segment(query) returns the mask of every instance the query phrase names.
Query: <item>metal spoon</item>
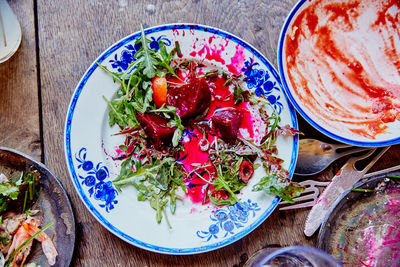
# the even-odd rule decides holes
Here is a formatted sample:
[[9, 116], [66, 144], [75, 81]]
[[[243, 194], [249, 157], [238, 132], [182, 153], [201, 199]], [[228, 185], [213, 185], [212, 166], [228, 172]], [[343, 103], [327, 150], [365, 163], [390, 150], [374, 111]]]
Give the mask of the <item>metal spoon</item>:
[[329, 144], [318, 140], [312, 139], [301, 139], [300, 142], [298, 158], [295, 171], [295, 175], [305, 176], [317, 174], [325, 169], [334, 161], [344, 156], [362, 151], [371, 149], [367, 147], [353, 147], [349, 145], [343, 144]]
[[0, 0], [0, 63], [1, 63], [9, 59], [17, 50], [21, 42], [22, 37], [22, 33], [19, 21], [9, 5], [5, 0]]

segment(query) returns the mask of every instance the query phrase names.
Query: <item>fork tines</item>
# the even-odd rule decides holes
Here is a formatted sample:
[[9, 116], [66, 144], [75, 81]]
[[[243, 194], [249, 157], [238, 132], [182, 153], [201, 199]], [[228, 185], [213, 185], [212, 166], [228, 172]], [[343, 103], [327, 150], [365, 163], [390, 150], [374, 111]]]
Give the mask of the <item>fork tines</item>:
[[311, 180], [307, 180], [299, 183], [307, 188], [302, 192], [301, 196], [294, 198], [293, 200], [296, 204], [292, 204], [286, 201], [282, 201], [278, 204], [281, 205], [286, 205], [283, 207], [279, 208], [279, 210], [285, 210], [302, 208], [311, 207], [314, 205], [317, 200], [320, 193], [320, 189], [316, 186], [326, 186], [331, 182], [320, 182]]

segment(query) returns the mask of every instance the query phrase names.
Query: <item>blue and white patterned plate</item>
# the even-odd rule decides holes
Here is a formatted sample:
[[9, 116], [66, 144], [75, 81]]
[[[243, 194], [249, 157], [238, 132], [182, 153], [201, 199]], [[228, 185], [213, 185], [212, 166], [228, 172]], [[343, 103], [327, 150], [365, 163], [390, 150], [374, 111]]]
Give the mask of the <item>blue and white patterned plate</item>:
[[[115, 235], [129, 243], [147, 250], [168, 254], [195, 254], [217, 249], [238, 240], [252, 231], [270, 215], [279, 201], [278, 197], [269, 196], [262, 192], [252, 192], [251, 187], [263, 174], [261, 169], [256, 171], [255, 176], [239, 196], [244, 206], [238, 204], [219, 208], [210, 205], [193, 204], [188, 198], [179, 203], [175, 215], [167, 214], [173, 229], [168, 228], [165, 220], [157, 224], [154, 211], [147, 202], [138, 202], [135, 188], [125, 187], [122, 192], [118, 192], [111, 182], [119, 175], [119, 162], [113, 161], [110, 156], [118, 145], [123, 142], [123, 137], [111, 135], [118, 132], [118, 127], [111, 128], [107, 125], [109, 108], [103, 98], [112, 99], [118, 87], [111, 77], [93, 63], [84, 75], [73, 94], [66, 119], [65, 132], [65, 155], [72, 181], [81, 199], [93, 216], [106, 228]], [[248, 76], [245, 86], [259, 94], [265, 94], [281, 115], [282, 125], [289, 125], [297, 129], [297, 122], [294, 110], [287, 100], [282, 90], [278, 74], [270, 62], [253, 47], [242, 40], [226, 32], [206, 26], [182, 24], [160, 26], [144, 30], [147, 37], [152, 40], [151, 47], [158, 48], [157, 41], [162, 40], [170, 50], [178, 40], [184, 57], [194, 58], [225, 70], [237, 70]], [[95, 60], [114, 71], [123, 71], [134, 58], [137, 48], [134, 43], [141, 33], [136, 33], [117, 42]], [[298, 137], [280, 137], [277, 143], [280, 157], [285, 160], [284, 165], [292, 176], [297, 158], [298, 144]]]

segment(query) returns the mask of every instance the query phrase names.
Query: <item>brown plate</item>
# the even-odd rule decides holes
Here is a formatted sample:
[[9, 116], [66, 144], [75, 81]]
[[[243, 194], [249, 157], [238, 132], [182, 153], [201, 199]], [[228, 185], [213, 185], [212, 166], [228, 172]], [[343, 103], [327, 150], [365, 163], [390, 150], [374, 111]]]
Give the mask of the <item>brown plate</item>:
[[372, 192], [360, 192], [350, 191], [341, 195], [342, 199], [337, 205], [331, 209], [331, 213], [326, 217], [319, 234], [318, 238], [317, 247], [326, 251], [342, 262], [346, 266], [400, 266], [400, 257], [398, 253], [400, 248], [399, 230], [398, 226], [400, 222], [399, 204], [400, 200], [400, 178], [388, 179], [385, 175], [392, 175], [399, 176], [400, 171], [390, 173], [371, 177], [360, 181], [353, 187], [355, 188], [372, 190]]
[[[61, 184], [55, 176], [41, 163], [21, 153], [11, 149], [0, 147], [0, 171], [6, 175], [11, 175], [16, 172], [27, 172], [31, 167], [39, 171], [41, 175], [41, 186], [39, 198], [33, 209], [37, 209], [41, 211], [38, 215], [43, 227], [51, 222], [55, 223], [45, 231], [52, 238], [58, 253], [56, 260], [55, 266], [69, 266], [74, 249], [75, 237], [75, 222], [70, 202]], [[49, 266], [46, 258], [42, 251], [41, 246], [39, 242], [35, 242], [27, 262], [35, 262], [41, 266]]]

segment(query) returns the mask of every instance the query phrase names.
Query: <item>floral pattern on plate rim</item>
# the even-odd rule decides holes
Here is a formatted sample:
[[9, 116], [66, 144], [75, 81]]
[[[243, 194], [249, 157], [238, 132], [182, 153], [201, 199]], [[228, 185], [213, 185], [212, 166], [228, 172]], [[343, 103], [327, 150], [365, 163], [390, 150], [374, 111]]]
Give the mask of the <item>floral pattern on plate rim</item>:
[[[235, 233], [235, 230], [244, 227], [245, 224], [249, 222], [249, 218], [252, 213], [252, 218], [254, 218], [256, 214], [256, 211], [260, 211], [261, 209], [256, 202], [252, 202], [249, 198], [248, 200], [240, 203], [238, 201], [236, 204], [225, 207], [218, 209], [212, 214], [210, 216], [211, 221], [214, 222], [208, 227], [208, 231], [198, 230], [196, 233], [199, 238], [204, 239], [203, 241], [206, 242], [210, 241], [213, 238], [217, 239], [222, 237], [224, 238]], [[219, 235], [221, 230], [222, 233], [224, 230], [223, 236]]]
[[86, 159], [87, 149], [85, 148], [81, 148], [78, 153], [75, 154], [75, 158], [78, 163], [77, 169], [81, 169], [85, 172], [84, 176], [79, 174], [79, 178], [83, 181], [80, 183], [88, 188], [89, 197], [93, 197], [96, 201], [100, 202], [99, 206], [106, 209], [107, 212], [110, 212], [118, 202], [116, 198], [118, 194], [111, 181], [105, 181], [109, 176], [109, 172], [107, 167], [100, 162], [95, 166], [92, 161]]

